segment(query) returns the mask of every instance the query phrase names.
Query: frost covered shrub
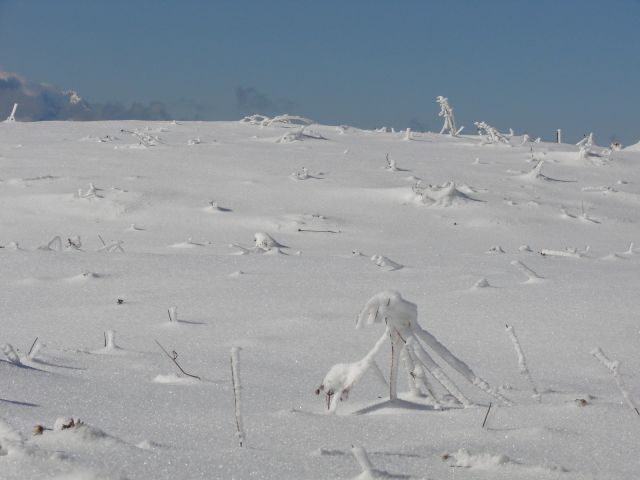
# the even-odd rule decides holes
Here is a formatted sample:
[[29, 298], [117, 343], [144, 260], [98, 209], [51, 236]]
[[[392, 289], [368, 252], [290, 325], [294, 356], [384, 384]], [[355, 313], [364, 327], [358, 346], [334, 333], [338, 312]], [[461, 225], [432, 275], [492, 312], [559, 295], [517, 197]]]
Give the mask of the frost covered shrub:
[[[325, 393], [329, 412], [335, 412], [339, 400], [346, 400], [355, 384], [374, 363], [374, 358], [389, 337], [391, 344], [391, 359], [389, 385], [389, 396], [392, 401], [397, 399], [397, 383], [400, 359], [403, 352], [409, 376], [410, 382], [415, 382], [412, 386], [412, 391], [419, 391], [424, 384], [421, 380], [431, 376], [451, 395], [460, 403], [466, 407], [473, 404], [432, 357], [427, 348], [431, 350], [450, 367], [455, 370], [470, 383], [485, 392], [497, 398], [503, 403], [509, 405], [510, 401], [495, 390], [484, 380], [476, 375], [467, 364], [453, 354], [430, 333], [419, 325], [417, 318], [417, 305], [407, 301], [396, 291], [382, 291], [370, 299], [357, 317], [356, 328], [382, 322], [386, 323], [386, 329], [374, 346], [361, 360], [351, 363], [342, 363], [334, 365], [325, 376], [315, 394]], [[433, 397], [434, 405], [439, 403], [432, 390], [428, 388], [426, 393]]]

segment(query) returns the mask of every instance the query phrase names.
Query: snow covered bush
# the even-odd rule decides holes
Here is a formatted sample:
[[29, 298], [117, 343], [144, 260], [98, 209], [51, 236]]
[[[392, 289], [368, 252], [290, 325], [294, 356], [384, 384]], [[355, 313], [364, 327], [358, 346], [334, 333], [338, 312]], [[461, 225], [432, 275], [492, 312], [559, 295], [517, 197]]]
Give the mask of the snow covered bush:
[[476, 375], [467, 364], [453, 354], [430, 333], [419, 325], [417, 318], [417, 305], [407, 301], [396, 291], [382, 291], [370, 299], [357, 317], [356, 328], [382, 322], [386, 323], [386, 329], [374, 346], [361, 360], [351, 363], [333, 365], [315, 392], [326, 394], [329, 412], [336, 412], [338, 400], [346, 400], [354, 385], [374, 363], [374, 358], [389, 337], [391, 344], [391, 359], [389, 383], [389, 396], [392, 401], [397, 399], [397, 383], [400, 359], [404, 357], [409, 376], [412, 391], [432, 396], [435, 405], [440, 403], [430, 388], [425, 393], [421, 389], [425, 384], [418, 379], [423, 379], [430, 375], [454, 398], [461, 404], [467, 407], [473, 404], [426, 350], [427, 346], [453, 369], [479, 389], [497, 398], [504, 404], [509, 405], [510, 401], [504, 397], [481, 378]]
[[247, 123], [253, 125], [258, 125], [263, 127], [276, 126], [294, 127], [295, 126], [307, 126], [316, 123], [315, 121], [304, 117], [285, 114], [276, 116], [272, 118], [264, 115], [254, 114], [255, 115], [246, 116], [239, 121], [242, 123]]
[[437, 96], [436, 99], [437, 103], [439, 104], [441, 109], [437, 116], [444, 117], [444, 123], [442, 128], [440, 134], [447, 132], [451, 136], [458, 136], [464, 127], [457, 128], [455, 123], [455, 119], [453, 111], [453, 108], [449, 105], [448, 98], [441, 96]]
[[474, 122], [478, 130], [479, 135], [484, 137], [481, 142], [482, 145], [489, 144], [499, 144], [497, 143], [509, 144], [508, 136], [502, 134], [495, 128], [489, 125], [486, 122], [483, 121], [479, 122]]
[[423, 186], [420, 180], [411, 188], [416, 195], [417, 200], [421, 203], [429, 206], [442, 207], [448, 207], [463, 204], [469, 201], [476, 201], [465, 193], [458, 189], [456, 183], [452, 181], [446, 182], [444, 184], [435, 186], [431, 185]]

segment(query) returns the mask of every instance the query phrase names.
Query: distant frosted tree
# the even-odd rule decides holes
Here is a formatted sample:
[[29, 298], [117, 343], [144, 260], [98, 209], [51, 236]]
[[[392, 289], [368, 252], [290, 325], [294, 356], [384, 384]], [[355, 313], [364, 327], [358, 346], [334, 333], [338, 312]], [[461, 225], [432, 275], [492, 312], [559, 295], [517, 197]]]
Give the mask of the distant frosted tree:
[[464, 127], [460, 127], [458, 130], [455, 123], [455, 116], [454, 118], [453, 108], [449, 105], [448, 98], [441, 96], [437, 96], [436, 99], [437, 103], [439, 104], [441, 109], [437, 116], [444, 117], [444, 123], [440, 133], [441, 135], [447, 131], [450, 136], [458, 136]]

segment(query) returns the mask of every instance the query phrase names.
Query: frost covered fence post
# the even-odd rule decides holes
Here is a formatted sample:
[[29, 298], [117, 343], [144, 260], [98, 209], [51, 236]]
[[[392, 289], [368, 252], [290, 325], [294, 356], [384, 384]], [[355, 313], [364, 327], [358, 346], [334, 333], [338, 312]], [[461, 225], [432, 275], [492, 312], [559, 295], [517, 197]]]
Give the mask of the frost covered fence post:
[[640, 416], [640, 412], [625, 385], [619, 371], [620, 362], [610, 360], [598, 346], [590, 352], [603, 366], [609, 370], [614, 378], [619, 389], [628, 406]]
[[116, 349], [117, 347], [115, 343], [115, 331], [113, 330], [107, 330], [105, 333], [105, 348], [112, 349]]
[[533, 380], [532, 376], [528, 367], [526, 359], [520, 343], [515, 331], [512, 326], [506, 325], [506, 331], [514, 346], [518, 359], [518, 363], [521, 374], [526, 376], [529, 382], [533, 392], [533, 397], [541, 404], [541, 395]]
[[240, 395], [241, 391], [241, 385], [239, 371], [240, 370], [239, 363], [239, 355], [240, 347], [233, 347], [231, 350], [231, 372], [234, 396], [234, 409], [237, 432], [236, 434], [238, 438], [240, 447], [242, 447], [246, 436], [244, 431], [242, 414], [241, 411], [241, 399]]
[[169, 321], [172, 323], [177, 323], [178, 321], [177, 310], [177, 306], [171, 306], [168, 310]]
[[556, 132], [556, 142], [557, 144], [561, 144], [562, 142], [562, 131], [561, 129], [557, 129]]
[[16, 121], [15, 116], [16, 110], [17, 112], [18, 103], [14, 103], [12, 111], [8, 118], [4, 121], [7, 123], [12, 123]]

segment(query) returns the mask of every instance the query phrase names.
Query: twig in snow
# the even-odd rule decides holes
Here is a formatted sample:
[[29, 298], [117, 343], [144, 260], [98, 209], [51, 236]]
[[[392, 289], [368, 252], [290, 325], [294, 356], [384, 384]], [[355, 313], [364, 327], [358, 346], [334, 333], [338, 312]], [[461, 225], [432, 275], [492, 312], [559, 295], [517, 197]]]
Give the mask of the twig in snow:
[[341, 231], [325, 230], [311, 230], [298, 228], [297, 232], [303, 232], [322, 233], [332, 233], [334, 234], [341, 233]]
[[535, 283], [540, 281], [543, 279], [538, 274], [527, 266], [522, 262], [517, 260], [512, 260], [511, 264], [520, 270], [524, 275], [528, 277], [528, 280], [524, 283]]
[[640, 412], [634, 402], [629, 392], [625, 386], [619, 371], [620, 362], [610, 360], [598, 346], [590, 352], [599, 362], [609, 370], [614, 378], [619, 389], [628, 406], [640, 416]]
[[240, 397], [241, 385], [239, 373], [239, 347], [233, 347], [231, 350], [231, 354], [230, 358], [231, 362], [231, 370], [234, 398], [234, 409], [237, 431], [237, 435], [240, 447], [242, 447], [245, 438], [241, 410], [241, 402]]
[[529, 370], [525, 356], [518, 338], [515, 333], [515, 331], [512, 326], [506, 325], [506, 331], [512, 342], [518, 358], [519, 369], [521, 374], [526, 376], [531, 386], [534, 395], [533, 396], [540, 404], [541, 400], [541, 395], [533, 380], [532, 376]]
[[38, 337], [36, 337], [30, 348], [28, 352], [27, 357], [31, 358], [31, 355], [36, 344], [38, 340]]
[[102, 242], [103, 246], [106, 246], [106, 244], [101, 235], [99, 234], [97, 235], [101, 242]]
[[482, 428], [484, 428], [488, 418], [490, 411], [492, 407], [492, 403], [490, 402], [488, 409], [486, 413], [482, 424]]
[[155, 342], [159, 347], [170, 359], [179, 369], [182, 373], [190, 377], [195, 378], [201, 381], [201, 377], [187, 373], [179, 364], [177, 361], [178, 354], [175, 350], [170, 353], [156, 340], [154, 339]]

